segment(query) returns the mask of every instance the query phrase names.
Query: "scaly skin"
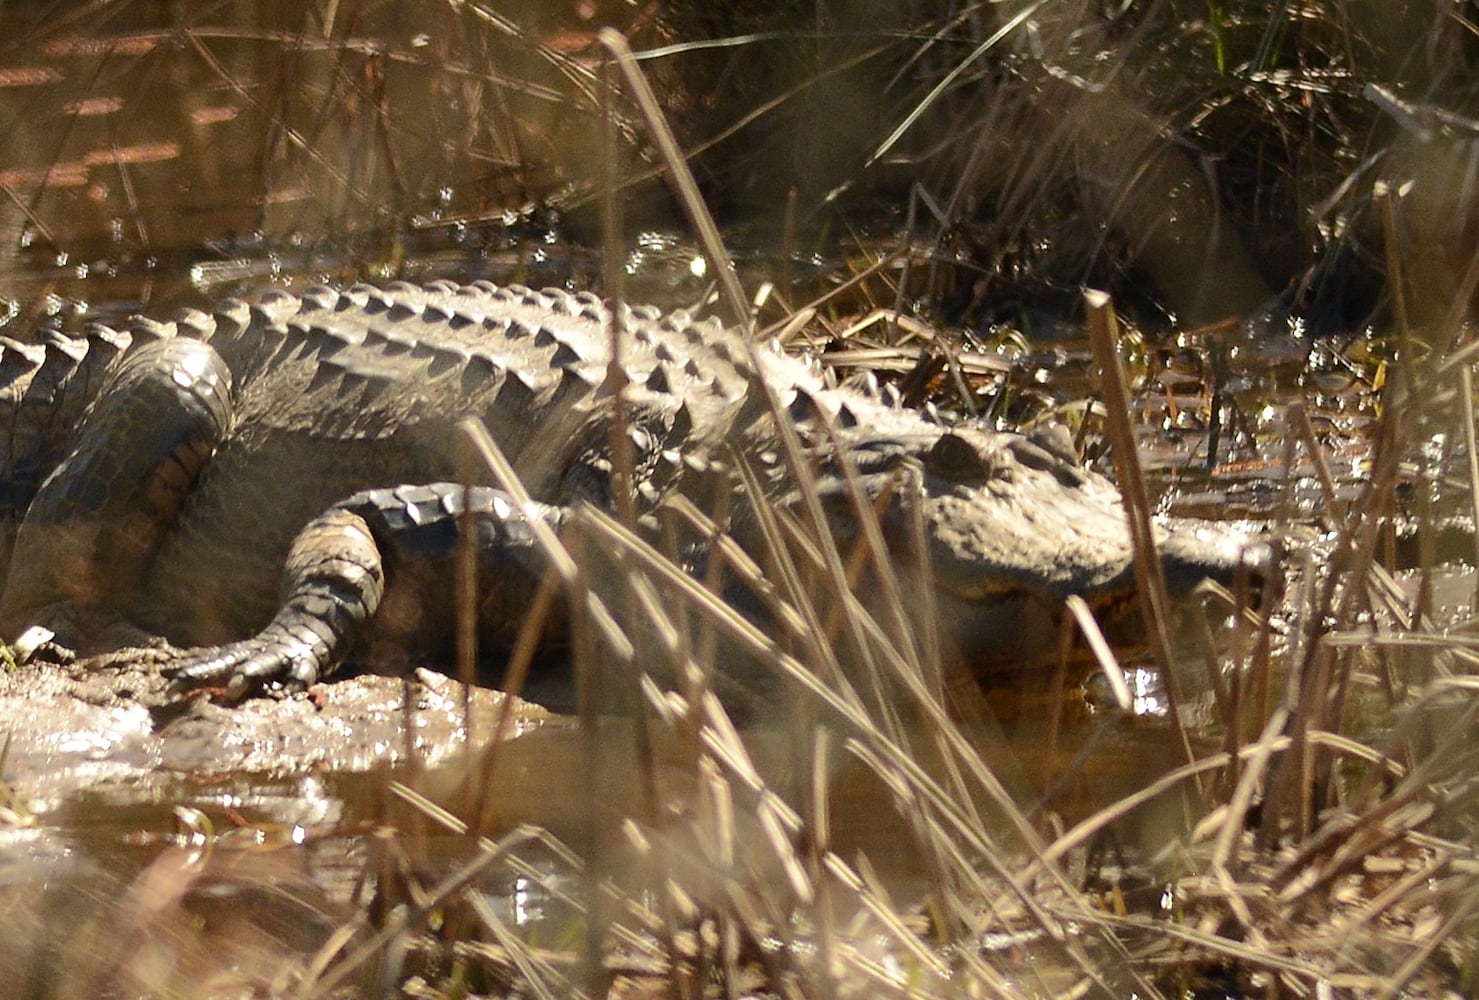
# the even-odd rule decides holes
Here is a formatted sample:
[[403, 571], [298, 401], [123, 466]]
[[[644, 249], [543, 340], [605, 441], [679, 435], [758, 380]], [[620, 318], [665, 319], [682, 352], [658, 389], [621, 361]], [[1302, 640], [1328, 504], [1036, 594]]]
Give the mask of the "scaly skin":
[[[485, 633], [507, 641], [544, 569], [526, 515], [559, 527], [579, 503], [612, 506], [607, 309], [588, 294], [439, 283], [265, 294], [255, 305], [228, 299], [211, 315], [187, 309], [170, 324], [137, 319], [126, 333], [95, 327], [84, 340], [55, 337], [44, 350], [0, 341], [0, 520], [11, 556], [0, 606], [0, 632], [11, 641], [36, 625], [54, 632], [60, 645], [94, 653], [156, 637], [189, 649], [175, 665], [186, 682], [230, 683], [237, 692], [272, 682], [308, 686], [358, 649], [443, 649], [451, 632], [447, 576], [463, 491], [454, 485], [457, 425], [469, 415], [481, 419], [540, 506], [521, 512], [487, 485], [469, 493], [482, 568]], [[870, 497], [891, 497], [880, 512], [886, 536], [907, 536], [899, 470], [920, 469], [920, 515], [942, 604], [962, 620], [946, 623], [972, 647], [1011, 649], [1018, 638], [1002, 608], [1120, 595], [1131, 587], [1131, 547], [1118, 493], [1053, 440], [967, 427], [948, 428], [875, 392], [831, 387], [803, 363], [764, 346], [752, 356], [736, 332], [680, 314], [623, 308], [625, 395], [636, 482], [633, 503], [641, 519], [678, 491], [708, 507], [721, 492], [743, 490], [729, 456], [745, 454], [771, 501], [793, 505], [798, 488], [785, 469], [761, 379], [771, 387], [819, 474], [816, 489], [844, 548], [858, 528], [827, 426]], [[1228, 580], [1245, 557], [1243, 539], [1199, 525], [1172, 523], [1158, 539], [1169, 582], [1179, 592], [1206, 578]]]

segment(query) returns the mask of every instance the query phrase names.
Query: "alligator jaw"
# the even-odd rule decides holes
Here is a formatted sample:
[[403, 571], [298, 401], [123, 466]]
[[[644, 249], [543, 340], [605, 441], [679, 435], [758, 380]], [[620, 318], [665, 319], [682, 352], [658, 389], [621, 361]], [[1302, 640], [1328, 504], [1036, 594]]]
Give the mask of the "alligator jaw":
[[[970, 593], [954, 587], [947, 575], [937, 572], [934, 577], [944, 631], [958, 657], [983, 679], [1057, 661], [1066, 597], [1074, 593], [1087, 603], [1102, 631], [1118, 653], [1127, 657], [1144, 652], [1149, 642], [1131, 559], [1126, 551], [1122, 562], [1099, 563], [1099, 572], [1118, 567], [1112, 578], [1088, 587], [1064, 589], [1061, 576], [1047, 575], [1015, 588], [978, 588]], [[1157, 555], [1172, 605], [1182, 605], [1208, 582], [1238, 592], [1239, 588], [1255, 607], [1260, 601], [1268, 560], [1268, 547], [1234, 535], [1216, 525], [1172, 522], [1171, 529], [1161, 537]], [[1030, 580], [1030, 572], [1019, 566], [1017, 580]], [[1104, 554], [1120, 553], [1117, 547]]]

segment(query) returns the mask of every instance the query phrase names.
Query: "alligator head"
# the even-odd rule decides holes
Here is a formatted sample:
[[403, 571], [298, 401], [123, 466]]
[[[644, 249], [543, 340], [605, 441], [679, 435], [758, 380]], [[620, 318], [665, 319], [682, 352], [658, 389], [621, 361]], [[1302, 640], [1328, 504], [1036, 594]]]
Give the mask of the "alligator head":
[[[931, 570], [932, 592], [944, 636], [974, 669], [990, 671], [1037, 665], [1053, 654], [1059, 637], [1055, 622], [1068, 595], [1084, 597], [1113, 638], [1124, 645], [1141, 639], [1131, 534], [1122, 495], [1105, 477], [1080, 467], [1066, 435], [1050, 432], [1026, 435], [961, 426], [880, 435], [856, 429], [846, 435], [847, 455], [869, 497], [886, 499], [875, 506], [891, 548], [905, 551], [911, 534], [923, 536]], [[1154, 523], [1156, 553], [1170, 597], [1183, 598], [1208, 580], [1234, 589], [1241, 575], [1255, 600], [1270, 558], [1266, 546], [1216, 523], [1171, 518]], [[857, 514], [841, 477], [821, 477], [832, 533], [845, 545], [857, 534]], [[917, 478], [914, 489], [905, 485], [908, 474]]]

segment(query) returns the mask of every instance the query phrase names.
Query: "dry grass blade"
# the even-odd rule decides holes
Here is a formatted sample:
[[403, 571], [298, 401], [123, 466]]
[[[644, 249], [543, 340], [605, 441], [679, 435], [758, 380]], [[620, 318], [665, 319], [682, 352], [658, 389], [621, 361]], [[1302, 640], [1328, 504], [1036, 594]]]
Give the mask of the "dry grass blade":
[[1086, 601], [1078, 595], [1071, 595], [1065, 600], [1066, 609], [1090, 648], [1100, 669], [1108, 680], [1117, 705], [1120, 711], [1129, 711], [1132, 706], [1132, 695], [1123, 670], [1103, 634]]
[[[1466, 464], [1468, 475], [1468, 485], [1473, 521], [1479, 527], [1479, 436], [1476, 432], [1472, 373], [1468, 365], [1459, 369], [1460, 385], [1460, 410], [1464, 434]], [[1474, 565], [1479, 568], [1479, 530], [1475, 531]], [[1476, 576], [1475, 606], [1479, 608], [1479, 576]]]
[[1307, 411], [1302, 403], [1296, 402], [1286, 408], [1286, 412], [1305, 447], [1307, 456], [1314, 465], [1328, 517], [1336, 524], [1345, 527], [1346, 519], [1340, 513], [1334, 478]]
[[918, 120], [940, 96], [945, 93], [962, 73], [999, 44], [1003, 40], [1035, 16], [1047, 0], [1037, 0], [1016, 13], [997, 30], [983, 41], [930, 91], [873, 152], [867, 162], [872, 163], [883, 157]]
[[829, 301], [840, 298], [845, 300], [846, 296], [885, 269], [901, 261], [907, 261], [910, 252], [907, 246], [899, 246], [882, 254], [865, 268], [852, 274], [844, 281], [795, 310], [788, 316], [757, 332], [757, 339], [765, 340], [775, 336], [784, 344], [791, 344], [801, 327], [795, 322], [801, 317], [809, 317], [819, 314]]
[[679, 201], [700, 241], [720, 288], [725, 306], [735, 324], [746, 330], [752, 326], [749, 303], [740, 285], [736, 271], [717, 227], [705, 204], [682, 150], [668, 125], [659, 103], [622, 34], [611, 28], [603, 28], [599, 34], [600, 41], [612, 55], [643, 115], [651, 135], [675, 186]]
[[1163, 677], [1168, 703], [1168, 715], [1178, 735], [1188, 763], [1196, 759], [1180, 716], [1176, 677], [1173, 671], [1169, 625], [1170, 603], [1160, 560], [1157, 556], [1151, 522], [1152, 508], [1139, 461], [1137, 444], [1131, 418], [1131, 402], [1120, 359], [1116, 323], [1110, 298], [1102, 292], [1088, 290], [1083, 294], [1088, 314], [1089, 336], [1104, 393], [1113, 458], [1125, 503], [1134, 555], [1135, 578], [1154, 655]]
[[1417, 976], [1431, 959], [1433, 952], [1456, 937], [1460, 929], [1470, 925], [1470, 917], [1479, 911], [1479, 892], [1469, 892], [1463, 897], [1447, 916], [1389, 977], [1382, 982], [1374, 995], [1380, 1000], [1404, 995], [1410, 980]]
[[[824, 860], [826, 870], [859, 898], [872, 914], [894, 933], [896, 939], [907, 944], [915, 958], [934, 974], [942, 978], [948, 977], [951, 971], [941, 960], [939, 956], [918, 940], [916, 934], [900, 922], [896, 908], [876, 884], [866, 881], [843, 860], [834, 854], [829, 854]], [[1005, 989], [1006, 982], [1000, 981], [991, 985]]]
[[[1097, 982], [1095, 963], [1081, 943], [1063, 935], [1058, 918], [1044, 925], [1034, 891], [1021, 883], [1020, 863], [1013, 859], [1025, 849], [1030, 858], [1040, 852], [1035, 832], [990, 769], [898, 653], [883, 654], [890, 643], [859, 605], [851, 611], [889, 666], [890, 681], [908, 693], [911, 703], [924, 709], [947, 757], [956, 768], [952, 781], [967, 794], [945, 787], [916, 760], [911, 750], [879, 729], [879, 721], [852, 698], [844, 696], [787, 653], [777, 641], [599, 510], [584, 510], [571, 526], [572, 530], [594, 533], [589, 547], [611, 555], [625, 568], [620, 576], [628, 580], [649, 574], [668, 599], [666, 607], [689, 606], [736, 648], [777, 672], [824, 710], [823, 718], [844, 723], [844, 747], [892, 788], [919, 841], [937, 860], [953, 911], [968, 927], [981, 906], [994, 910], [993, 900], [1004, 888], [1031, 922], [1043, 929], [1085, 977]], [[704, 734], [705, 746], [754, 789], [762, 778], [747, 765], [736, 740], [716, 716], [709, 712], [712, 731]], [[1067, 897], [1075, 894], [1054, 864], [1043, 862], [1033, 868]], [[992, 806], [991, 819], [983, 819], [973, 805], [983, 793]], [[773, 814], [783, 827], [795, 822], [789, 807]], [[977, 872], [984, 866], [1002, 888], [995, 888]], [[802, 869], [787, 867], [793, 880], [801, 876]], [[815, 887], [806, 896], [823, 897]]]
[[1232, 960], [1247, 968], [1268, 970], [1295, 977], [1303, 990], [1326, 979], [1328, 974], [1317, 964], [1282, 955], [1265, 942], [1243, 943], [1172, 922], [1129, 916], [1120, 916], [1096, 911], [1084, 919], [1122, 933], [1138, 931], [1155, 940], [1171, 939], [1195, 946], [1210, 954]]

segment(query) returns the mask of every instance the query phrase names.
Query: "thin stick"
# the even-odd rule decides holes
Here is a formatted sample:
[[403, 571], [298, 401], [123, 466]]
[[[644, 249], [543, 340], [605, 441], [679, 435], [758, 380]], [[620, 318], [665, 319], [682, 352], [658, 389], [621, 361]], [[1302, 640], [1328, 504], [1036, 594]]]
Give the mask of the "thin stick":
[[613, 66], [608, 62], [601, 67], [600, 88], [602, 111], [602, 217], [605, 289], [610, 306], [606, 315], [609, 348], [606, 383], [612, 402], [610, 442], [612, 479], [611, 490], [617, 515], [626, 524], [636, 524], [633, 500], [633, 458], [632, 443], [627, 433], [627, 372], [623, 360], [623, 311], [624, 278], [621, 211], [616, 193], [619, 170]]
[[[1384, 182], [1378, 182], [1374, 189], [1374, 198], [1380, 210], [1383, 227], [1387, 276], [1399, 341], [1398, 366], [1402, 374], [1406, 396], [1424, 434], [1429, 426], [1423, 393], [1419, 390], [1416, 357], [1416, 347], [1406, 302], [1406, 293], [1395, 192]], [[1419, 619], [1428, 615], [1432, 607], [1432, 577], [1436, 558], [1427, 455], [1423, 448], [1414, 450], [1416, 465], [1420, 578], [1414, 618]]]
[[[1472, 376], [1469, 367], [1464, 366], [1459, 371], [1461, 388], [1460, 398], [1462, 421], [1464, 431], [1471, 503], [1474, 508], [1474, 523], [1479, 526], [1479, 444], [1476, 439]], [[1479, 531], [1474, 536], [1475, 552], [1475, 565], [1479, 567]], [[1479, 578], [1475, 580], [1476, 592], [1473, 606], [1479, 609]]]
[[[1173, 672], [1167, 613], [1169, 602], [1161, 564], [1157, 556], [1150, 518], [1151, 506], [1139, 460], [1130, 413], [1130, 400], [1117, 348], [1117, 331], [1110, 297], [1104, 292], [1090, 289], [1084, 292], [1091, 344], [1101, 377], [1113, 457], [1126, 508], [1133, 549], [1135, 578], [1153, 651], [1167, 688], [1168, 714], [1189, 764], [1196, 758], [1180, 716], [1177, 686]], [[1203, 791], [1198, 777], [1197, 784], [1199, 794]]]

